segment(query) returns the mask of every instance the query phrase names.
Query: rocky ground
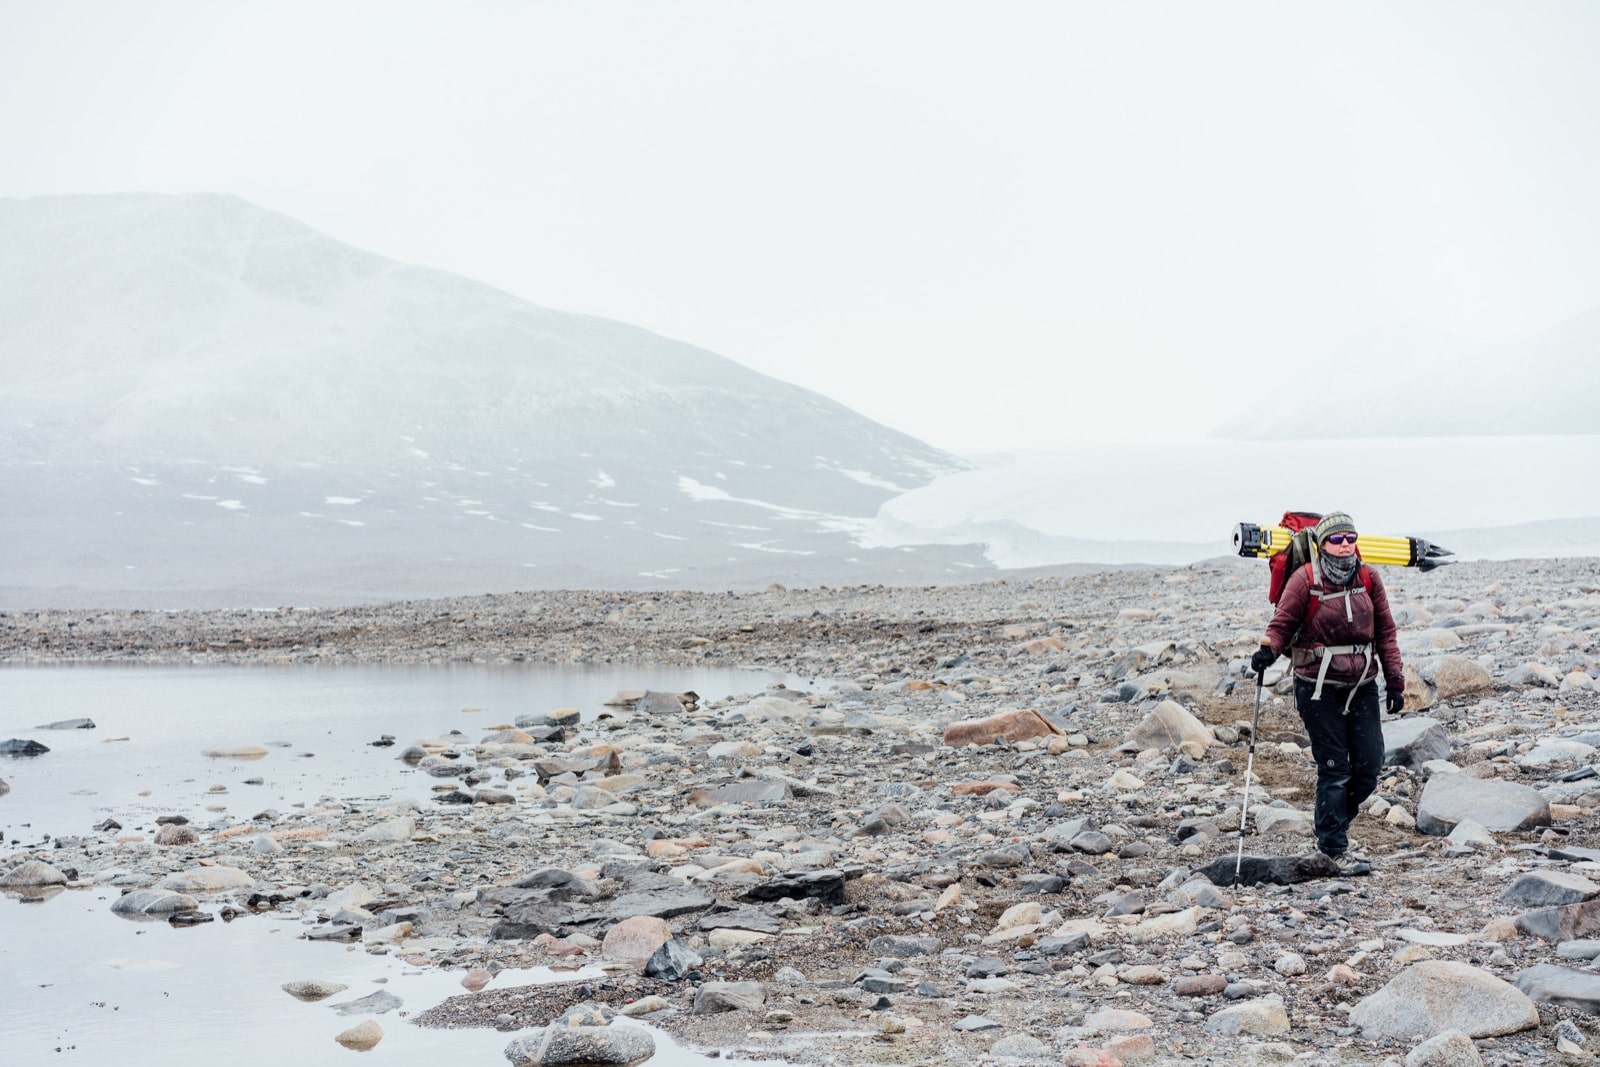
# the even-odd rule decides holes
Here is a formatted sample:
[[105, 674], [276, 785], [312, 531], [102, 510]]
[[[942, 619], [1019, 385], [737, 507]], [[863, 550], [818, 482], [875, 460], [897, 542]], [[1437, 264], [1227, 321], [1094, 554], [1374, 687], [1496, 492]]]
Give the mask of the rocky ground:
[[[1408, 666], [1408, 712], [1386, 726], [1389, 767], [1351, 835], [1370, 858], [1371, 874], [1349, 877], [1306, 861], [1314, 769], [1282, 685], [1266, 691], [1251, 788], [1248, 884], [1232, 885], [1254, 686], [1242, 671], [1267, 619], [1264, 566], [1225, 559], [1191, 567], [949, 587], [773, 589], [757, 594], [545, 592], [334, 610], [257, 612], [14, 611], [0, 615], [0, 662], [605, 662], [778, 668], [808, 683], [711, 705], [680, 694], [628, 694], [598, 719], [538, 708], [474, 737], [395, 738], [394, 755], [437, 782], [426, 806], [351, 801], [210, 826], [111, 827], [50, 843], [9, 843], [0, 859], [0, 886], [22, 895], [91, 884], [124, 886], [121, 908], [185, 917], [214, 909], [300, 913], [312, 935], [462, 970], [466, 992], [421, 1015], [421, 1025], [500, 1027], [521, 1062], [570, 1062], [579, 1036], [606, 1043], [605, 1007], [645, 1018], [698, 1047], [812, 1063], [1546, 1063], [1600, 1053], [1600, 884], [1600, 681], [1600, 560], [1463, 563], [1427, 574], [1385, 568]], [[496, 977], [508, 967], [605, 962], [607, 975], [565, 985], [511, 986]], [[573, 1025], [530, 1031], [589, 1001]]]

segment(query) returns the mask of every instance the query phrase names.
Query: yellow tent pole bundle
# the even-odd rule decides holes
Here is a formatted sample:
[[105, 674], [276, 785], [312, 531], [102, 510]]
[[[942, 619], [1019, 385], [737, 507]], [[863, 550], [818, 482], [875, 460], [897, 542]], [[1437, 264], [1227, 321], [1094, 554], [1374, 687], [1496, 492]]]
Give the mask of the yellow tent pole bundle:
[[[1451, 561], [1444, 558], [1454, 553], [1421, 538], [1360, 534], [1356, 546], [1364, 563], [1415, 567], [1425, 571]], [[1251, 558], [1269, 558], [1287, 549], [1294, 532], [1281, 525], [1258, 525], [1250, 523], [1238, 523], [1233, 530], [1233, 546], [1240, 556]]]

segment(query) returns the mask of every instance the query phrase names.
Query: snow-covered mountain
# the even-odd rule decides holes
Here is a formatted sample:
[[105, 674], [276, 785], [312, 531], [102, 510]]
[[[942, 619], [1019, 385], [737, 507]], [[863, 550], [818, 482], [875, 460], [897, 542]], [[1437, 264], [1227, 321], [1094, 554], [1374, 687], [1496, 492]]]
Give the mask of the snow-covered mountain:
[[747, 585], [777, 580], [923, 580], [961, 572], [980, 560], [974, 550], [864, 551], [853, 540], [885, 500], [964, 464], [816, 394], [762, 375], [702, 349], [614, 321], [550, 310], [460, 276], [388, 261], [231, 196], [114, 195], [0, 200], [0, 584], [10, 602], [113, 599], [142, 590], [159, 602], [253, 602], [275, 596], [303, 602], [574, 585], [618, 587]]
[[1600, 307], [1531, 337], [1499, 345], [1476, 345], [1454, 337], [1410, 326], [1389, 326], [1359, 335], [1328, 353], [1287, 355], [1270, 370], [1282, 381], [1266, 399], [1216, 428], [1218, 436], [1240, 439], [1273, 439], [1575, 434], [1600, 432], [1593, 398], [1600, 385]]

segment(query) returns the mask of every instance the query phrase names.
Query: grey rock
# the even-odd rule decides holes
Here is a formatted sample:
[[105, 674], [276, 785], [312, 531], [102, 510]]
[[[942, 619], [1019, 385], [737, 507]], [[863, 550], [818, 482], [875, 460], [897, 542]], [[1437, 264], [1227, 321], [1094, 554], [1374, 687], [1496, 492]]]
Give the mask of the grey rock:
[[1540, 964], [1518, 973], [1515, 986], [1535, 1002], [1573, 1009], [1592, 1015], [1600, 1015], [1600, 974], [1592, 971], [1577, 971], [1551, 964]]
[[1472, 1039], [1461, 1030], [1448, 1030], [1426, 1040], [1411, 1050], [1405, 1058], [1405, 1067], [1481, 1067], [1483, 1062]]
[[71, 719], [61, 720], [47, 724], [36, 726], [35, 729], [58, 730], [95, 729], [96, 725], [90, 718], [73, 718]]
[[40, 860], [29, 859], [0, 875], [0, 887], [13, 888], [52, 886], [64, 886], [69, 880], [64, 872]]
[[307, 1002], [316, 1002], [343, 991], [349, 987], [345, 983], [312, 979], [285, 982], [281, 987], [285, 992], [299, 1000]]
[[155, 889], [136, 889], [123, 895], [113, 902], [110, 910], [115, 914], [126, 916], [164, 916], [198, 910], [198, 902], [191, 896], [171, 891]]
[[1072, 839], [1071, 847], [1078, 852], [1093, 855], [1100, 855], [1110, 851], [1112, 846], [1110, 838], [1105, 834], [1098, 831], [1085, 831]]
[[784, 925], [778, 918], [755, 907], [742, 907], [727, 911], [713, 911], [702, 916], [697, 923], [701, 930], [725, 929], [734, 929], [773, 934], [780, 933]]
[[1450, 753], [1450, 742], [1442, 724], [1438, 720], [1427, 717], [1389, 719], [1382, 724], [1384, 750], [1383, 765], [1416, 768], [1431, 760], [1447, 760]]
[[681, 940], [673, 938], [660, 946], [646, 962], [644, 972], [645, 976], [664, 981], [680, 981], [703, 963], [702, 957]]
[[1456, 775], [1435, 775], [1428, 780], [1418, 803], [1416, 821], [1417, 829], [1431, 835], [1446, 835], [1461, 820], [1470, 819], [1491, 831], [1519, 831], [1547, 825], [1552, 822], [1548, 801], [1533, 788], [1513, 782]]
[[942, 943], [935, 937], [921, 937], [905, 935], [885, 935], [872, 939], [868, 944], [869, 950], [880, 955], [904, 958], [925, 955], [937, 955], [942, 949]]
[[1556, 946], [1556, 954], [1562, 958], [1585, 961], [1600, 958], [1600, 940], [1587, 939], [1563, 942]]
[[0, 756], [25, 757], [33, 757], [48, 753], [50, 749], [37, 741], [12, 738], [4, 741], [0, 741]]
[[381, 990], [355, 1000], [342, 1002], [327, 1006], [343, 1017], [361, 1014], [381, 1014], [401, 1008], [403, 1004], [401, 998], [385, 990]]
[[991, 1019], [977, 1015], [968, 1015], [952, 1024], [954, 1030], [961, 1032], [978, 1032], [1002, 1028], [1002, 1024]]
[[764, 1005], [766, 998], [765, 990], [761, 983], [752, 981], [732, 982], [717, 981], [704, 983], [696, 992], [692, 1010], [694, 1014], [708, 1014], [743, 1010], [752, 1011]]
[[998, 1040], [990, 1047], [989, 1056], [1007, 1063], [1038, 1064], [1053, 1064], [1059, 1062], [1059, 1058], [1054, 1055], [1049, 1045], [1040, 1039], [1025, 1034], [1012, 1034]]
[[1501, 896], [1502, 902], [1527, 907], [1562, 906], [1590, 900], [1600, 895], [1600, 886], [1586, 878], [1569, 872], [1550, 870], [1537, 870], [1520, 875]]
[[1498, 1036], [1538, 1027], [1540, 1018], [1532, 1001], [1521, 991], [1483, 970], [1455, 961], [1427, 960], [1407, 968], [1378, 991], [1359, 1002], [1351, 1012], [1348, 1021], [1370, 1040], [1385, 1037], [1407, 1040], [1429, 1038], [1448, 1030], [1459, 1030], [1472, 1037]]
[[505, 1054], [508, 1060], [520, 1067], [623, 1067], [644, 1062], [655, 1054], [655, 1040], [649, 1030], [638, 1025], [598, 1026], [553, 1024], [539, 1031], [537, 1043], [528, 1042], [525, 1035], [507, 1047]]

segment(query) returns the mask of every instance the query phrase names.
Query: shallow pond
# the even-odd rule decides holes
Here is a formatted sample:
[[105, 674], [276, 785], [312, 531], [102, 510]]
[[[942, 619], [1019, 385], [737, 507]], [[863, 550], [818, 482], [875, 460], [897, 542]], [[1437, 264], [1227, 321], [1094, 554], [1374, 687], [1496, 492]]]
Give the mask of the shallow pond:
[[[361, 667], [162, 668], [156, 667], [0, 668], [0, 738], [35, 739], [52, 750], [42, 757], [0, 759], [0, 774], [13, 788], [0, 802], [0, 859], [58, 836], [90, 836], [95, 825], [112, 816], [128, 827], [145, 826], [158, 814], [183, 814], [196, 824], [331, 798], [410, 796], [425, 799], [435, 781], [407, 770], [395, 755], [409, 741], [461, 731], [473, 742], [491, 727], [530, 713], [577, 706], [587, 719], [603, 713], [602, 702], [621, 689], [693, 690], [708, 700], [797, 680], [760, 672], [506, 667]], [[121, 919], [109, 911], [118, 889], [66, 890], [34, 904], [0, 895], [0, 1047], [8, 1064], [68, 1063], [152, 1067], [224, 1057], [231, 1067], [348, 1063], [354, 1053], [334, 1044], [333, 1036], [368, 1016], [341, 1017], [332, 1007], [382, 989], [401, 997], [403, 1009], [376, 1017], [386, 1036], [361, 1062], [500, 1064], [511, 1035], [488, 1030], [438, 1031], [414, 1027], [404, 1019], [462, 991], [460, 971], [419, 970], [394, 957], [369, 955], [358, 946], [306, 942], [298, 918], [273, 912], [188, 928]], [[282, 983], [310, 977], [346, 983], [349, 989], [319, 1004], [300, 1003], [281, 991]], [[659, 1032], [652, 1067], [682, 1067], [720, 1062], [684, 1049]], [[493, 988], [597, 975], [589, 971], [505, 971], [495, 977]], [[204, 749], [263, 744], [269, 754], [253, 761], [207, 759]], [[93, 719], [95, 729], [41, 730], [39, 725], [75, 718]], [[384, 733], [396, 736], [394, 748], [372, 747]]]

